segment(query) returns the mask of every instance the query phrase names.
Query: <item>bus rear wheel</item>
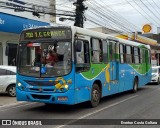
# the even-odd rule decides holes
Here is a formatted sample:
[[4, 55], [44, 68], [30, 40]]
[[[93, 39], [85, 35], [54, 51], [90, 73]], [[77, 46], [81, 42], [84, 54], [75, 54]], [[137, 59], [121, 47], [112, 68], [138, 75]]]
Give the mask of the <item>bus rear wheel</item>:
[[136, 93], [138, 89], [138, 79], [136, 78], [134, 78], [133, 88], [133, 92]]
[[99, 104], [101, 96], [101, 92], [99, 87], [98, 84], [94, 83], [92, 87], [91, 98], [91, 99], [90, 103], [91, 107], [97, 107]]

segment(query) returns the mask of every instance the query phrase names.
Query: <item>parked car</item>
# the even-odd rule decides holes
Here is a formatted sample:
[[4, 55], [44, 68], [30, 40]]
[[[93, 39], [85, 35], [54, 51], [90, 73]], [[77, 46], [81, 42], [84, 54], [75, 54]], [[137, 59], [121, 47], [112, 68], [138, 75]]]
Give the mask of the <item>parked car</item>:
[[8, 66], [0, 65], [0, 92], [2, 93], [7, 92], [9, 96], [15, 97], [16, 95], [15, 87], [16, 85], [16, 67], [14, 66]]
[[154, 66], [156, 67], [152, 67], [152, 74], [151, 83], [157, 83], [157, 85], [160, 84], [160, 66]]

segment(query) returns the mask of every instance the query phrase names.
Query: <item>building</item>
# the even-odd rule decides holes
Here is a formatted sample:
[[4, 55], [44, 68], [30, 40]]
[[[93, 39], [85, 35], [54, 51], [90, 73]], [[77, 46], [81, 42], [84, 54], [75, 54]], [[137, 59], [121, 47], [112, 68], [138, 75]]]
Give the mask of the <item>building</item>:
[[151, 49], [152, 63], [153, 65], [158, 66], [160, 65], [160, 34], [157, 34], [150, 33], [146, 34], [140, 34], [144, 37], [146, 37], [157, 41], [157, 45], [151, 45]]
[[103, 27], [98, 27], [96, 28], [90, 28], [91, 30], [98, 31], [103, 33], [110, 34], [119, 38], [128, 39], [126, 40], [131, 40], [139, 42], [143, 44], [147, 44], [150, 45], [151, 49], [151, 61], [152, 65], [157, 66], [155, 65], [160, 65], [160, 34], [155, 34], [151, 33], [143, 34], [140, 32], [135, 33], [131, 34], [123, 33], [125, 34], [120, 34], [121, 32], [110, 29]]
[[[36, 2], [32, 0], [3, 0], [0, 4], [1, 8], [0, 9], [0, 65], [10, 65], [12, 60], [15, 58], [16, 58], [17, 50], [17, 45], [19, 40], [19, 36], [20, 32], [24, 29], [41, 26], [45, 26], [50, 25], [51, 22], [55, 22], [55, 16], [51, 16], [46, 14], [41, 13], [40, 15], [36, 12], [39, 11], [43, 12], [54, 10], [55, 8], [55, 3], [54, 5], [55, 0], [49, 0]], [[32, 12], [28, 12], [27, 10], [32, 10]], [[48, 7], [48, 10], [45, 9]]]

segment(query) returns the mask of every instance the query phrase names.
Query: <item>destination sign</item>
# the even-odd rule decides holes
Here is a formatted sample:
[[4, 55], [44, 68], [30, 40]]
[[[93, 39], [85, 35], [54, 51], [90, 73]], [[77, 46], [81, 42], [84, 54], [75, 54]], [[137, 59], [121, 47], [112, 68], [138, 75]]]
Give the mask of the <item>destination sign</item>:
[[46, 28], [44, 29], [37, 29], [24, 31], [21, 35], [21, 38], [19, 39], [24, 40], [39, 39], [43, 39], [43, 38], [45, 39], [47, 38], [50, 39], [48, 38], [53, 39], [71, 39], [71, 30], [69, 29], [57, 29], [57, 28], [55, 29], [51, 28], [53, 29], [48, 28], [48, 29]]

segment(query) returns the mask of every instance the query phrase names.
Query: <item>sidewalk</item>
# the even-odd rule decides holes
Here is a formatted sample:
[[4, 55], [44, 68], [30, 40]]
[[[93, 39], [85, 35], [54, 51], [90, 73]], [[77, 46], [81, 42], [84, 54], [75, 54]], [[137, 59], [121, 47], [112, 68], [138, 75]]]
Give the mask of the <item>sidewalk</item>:
[[17, 102], [16, 97], [11, 97], [4, 93], [2, 94], [0, 94], [0, 106], [8, 105], [11, 104], [18, 103], [18, 100]]

